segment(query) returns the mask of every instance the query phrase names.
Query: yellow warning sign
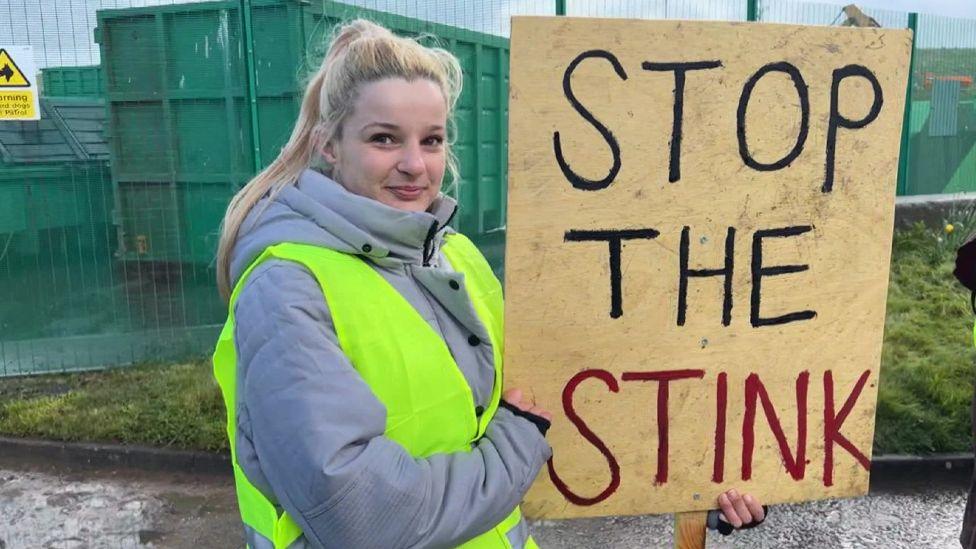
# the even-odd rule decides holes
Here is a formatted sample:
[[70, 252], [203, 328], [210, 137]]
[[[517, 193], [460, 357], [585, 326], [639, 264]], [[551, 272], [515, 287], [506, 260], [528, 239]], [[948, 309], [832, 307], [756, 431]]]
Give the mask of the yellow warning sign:
[[37, 72], [32, 48], [28, 46], [19, 46], [0, 43], [0, 120], [40, 120], [39, 91], [36, 78]]
[[28, 88], [32, 86], [30, 82], [11, 56], [6, 49], [0, 49], [0, 88]]
[[33, 91], [5, 91], [0, 88], [0, 120], [35, 120], [39, 118], [38, 115]]

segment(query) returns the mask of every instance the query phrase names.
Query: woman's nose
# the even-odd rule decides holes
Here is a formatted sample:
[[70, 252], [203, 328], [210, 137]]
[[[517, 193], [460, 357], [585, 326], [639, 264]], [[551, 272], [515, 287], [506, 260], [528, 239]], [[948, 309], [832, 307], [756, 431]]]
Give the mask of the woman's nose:
[[397, 166], [398, 170], [406, 174], [413, 176], [417, 176], [423, 173], [425, 169], [425, 165], [423, 159], [422, 152], [419, 146], [415, 145], [411, 145], [403, 148], [403, 154]]

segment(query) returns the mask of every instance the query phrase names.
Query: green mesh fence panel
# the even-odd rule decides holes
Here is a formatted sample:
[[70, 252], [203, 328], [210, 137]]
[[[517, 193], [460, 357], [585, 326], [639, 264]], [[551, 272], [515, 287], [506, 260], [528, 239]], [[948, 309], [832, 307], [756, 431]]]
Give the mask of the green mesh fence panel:
[[[273, 160], [291, 132], [308, 74], [319, 65], [330, 30], [343, 20], [364, 16], [405, 35], [424, 34], [459, 57], [466, 81], [457, 111], [456, 151], [462, 162], [461, 178], [448, 188], [462, 204], [457, 227], [475, 240], [501, 274], [506, 211], [508, 47], [510, 14], [553, 14], [551, 2], [524, 3], [482, 2], [459, 5], [420, 1], [338, 3], [327, 1], [269, 0], [197, 2], [110, 0], [99, 2], [26, 0], [0, 8], [15, 44], [31, 45], [47, 86], [45, 97], [86, 97], [97, 103], [88, 120], [60, 130], [53, 118], [34, 123], [0, 122], [0, 143], [14, 153], [0, 168], [0, 290], [8, 294], [0, 305], [0, 375], [86, 369], [148, 360], [173, 359], [209, 352], [226, 312], [216, 293], [214, 263], [219, 224], [231, 196], [262, 167]], [[99, 155], [73, 155], [77, 142], [92, 142]]]
[[976, 111], [974, 107], [976, 70], [976, 21], [919, 14], [914, 65], [910, 89], [911, 107], [911, 120], [907, 175], [905, 193], [910, 195], [967, 192], [976, 191]]
[[[790, 0], [758, 0], [758, 20], [764, 22], [812, 25], [843, 25], [848, 17], [843, 11], [843, 4], [832, 4], [805, 2]], [[908, 12], [862, 7], [863, 12], [881, 27], [890, 28], [907, 28], [908, 19]]]
[[746, 2], [739, 0], [656, 0], [636, 2], [625, 0], [566, 0], [566, 16], [654, 19], [709, 20], [724, 20], [733, 21], [746, 19]]
[[[291, 132], [307, 76], [319, 64], [330, 29], [345, 18], [367, 17], [406, 35], [428, 34], [458, 57], [464, 70], [464, 91], [457, 108], [456, 152], [461, 164], [460, 179], [447, 188], [462, 204], [456, 225], [480, 246], [500, 275], [503, 271], [507, 189], [508, 43], [512, 15], [556, 15], [555, 0], [501, 0], [454, 2], [427, 0], [224, 0], [201, 2], [170, 0], [14, 0], [0, 5], [0, 34], [8, 44], [32, 46], [43, 86], [42, 121], [0, 123], [0, 376], [98, 368], [149, 360], [172, 360], [209, 353], [225, 313], [215, 288], [214, 258], [219, 224], [230, 197], [261, 167], [272, 161]], [[920, 14], [910, 100], [907, 194], [976, 191], [976, 111], [972, 79], [976, 74], [976, 22]], [[838, 26], [846, 19], [839, 5], [771, 0], [567, 0], [562, 3], [568, 16], [745, 21], [752, 5], [758, 21]], [[865, 13], [883, 27], [907, 27], [907, 13], [866, 8]], [[940, 99], [946, 81], [959, 90]]]

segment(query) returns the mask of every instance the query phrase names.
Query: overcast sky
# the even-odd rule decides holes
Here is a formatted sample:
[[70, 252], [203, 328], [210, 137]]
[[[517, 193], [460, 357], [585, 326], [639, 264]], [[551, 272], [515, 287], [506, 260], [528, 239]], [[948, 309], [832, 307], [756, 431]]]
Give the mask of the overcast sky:
[[[99, 64], [98, 45], [92, 42], [97, 10], [163, 4], [184, 3], [188, 0], [0, 0], [0, 45], [31, 45], [38, 67], [66, 65]], [[541, 15], [554, 14], [555, 0], [460, 0], [453, 2], [438, 0], [345, 0], [349, 3], [502, 36], [509, 36], [509, 16], [518, 14]], [[885, 27], [904, 27], [907, 23], [907, 11], [920, 11], [918, 47], [955, 47], [976, 48], [976, 0], [863, 0], [857, 3]], [[740, 20], [745, 18], [745, 0], [566, 0], [568, 15], [650, 18]], [[838, 22], [841, 6], [848, 4], [850, 0], [820, 0], [818, 4], [793, 0], [760, 0], [761, 20], [775, 22], [830, 25]]]

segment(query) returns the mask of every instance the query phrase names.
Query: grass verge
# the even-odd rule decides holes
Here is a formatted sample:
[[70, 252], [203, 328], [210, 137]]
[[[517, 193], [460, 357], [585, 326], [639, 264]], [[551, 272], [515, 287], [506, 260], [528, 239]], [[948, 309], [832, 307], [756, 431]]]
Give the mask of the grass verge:
[[[969, 450], [971, 443], [969, 406], [973, 393], [973, 366], [976, 355], [972, 342], [972, 316], [968, 294], [953, 278], [954, 242], [949, 245], [930, 230], [918, 226], [895, 234], [875, 438], [875, 453], [923, 454]], [[74, 441], [105, 441], [213, 451], [227, 450], [223, 404], [206, 358], [187, 363], [148, 365], [91, 373], [0, 379], [0, 434]]]
[[70, 441], [97, 441], [136, 444], [211, 451], [228, 449], [225, 427], [224, 406], [217, 386], [212, 376], [209, 358], [186, 363], [145, 365], [98, 372], [24, 377], [0, 380], [0, 435], [34, 437]]
[[875, 453], [921, 454], [966, 451], [971, 448], [970, 413], [974, 376], [973, 319], [968, 292], [953, 276], [956, 242], [947, 243], [944, 237], [918, 225], [910, 230], [896, 232], [891, 271], [876, 422]]

